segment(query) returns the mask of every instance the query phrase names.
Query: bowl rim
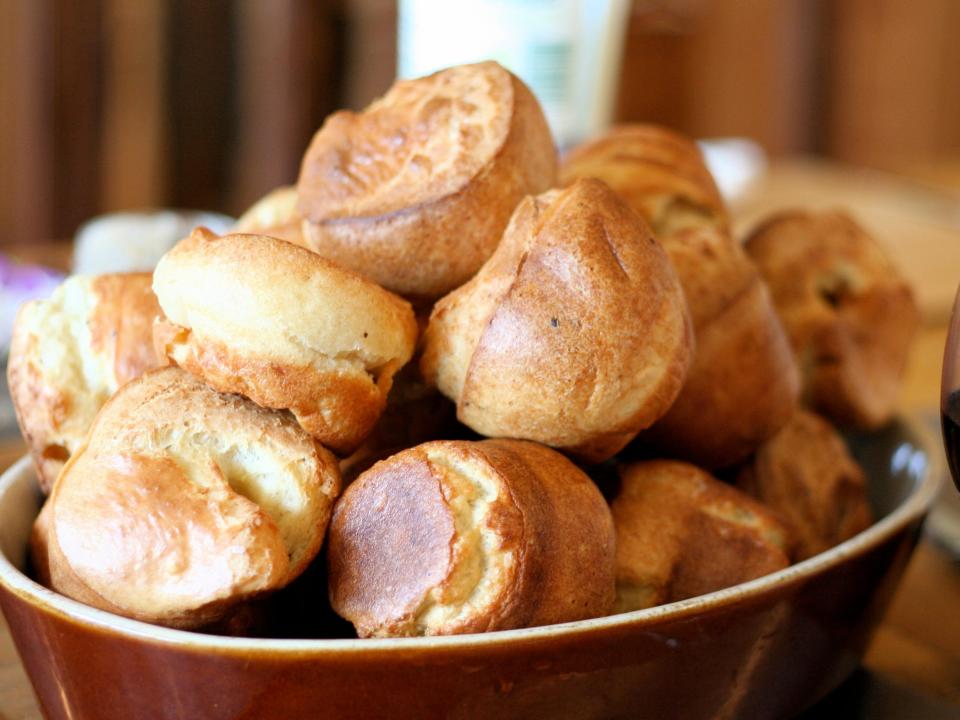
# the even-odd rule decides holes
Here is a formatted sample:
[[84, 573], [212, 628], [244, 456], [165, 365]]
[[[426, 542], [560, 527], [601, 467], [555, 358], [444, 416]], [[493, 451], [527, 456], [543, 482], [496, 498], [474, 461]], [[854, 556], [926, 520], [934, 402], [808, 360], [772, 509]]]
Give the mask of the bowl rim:
[[[305, 639], [225, 637], [154, 625], [96, 609], [57, 593], [37, 583], [14, 566], [4, 553], [0, 551], [0, 585], [36, 609], [57, 615], [96, 631], [114, 633], [169, 646], [224, 653], [300, 655], [306, 653], [345, 655], [378, 653], [401, 653], [432, 648], [465, 649], [550, 639], [572, 638], [582, 634], [683, 619], [706, 610], [722, 609], [738, 602], [759, 598], [769, 592], [801, 583], [879, 545], [928, 512], [941, 487], [944, 465], [931, 431], [914, 419], [897, 417], [907, 437], [920, 452], [923, 464], [918, 481], [904, 500], [890, 513], [859, 534], [822, 553], [765, 576], [704, 595], [646, 609], [583, 620], [537, 627], [459, 635], [401, 638], [315, 638]], [[4, 503], [9, 491], [33, 471], [31, 459], [27, 454], [0, 475], [0, 506]]]

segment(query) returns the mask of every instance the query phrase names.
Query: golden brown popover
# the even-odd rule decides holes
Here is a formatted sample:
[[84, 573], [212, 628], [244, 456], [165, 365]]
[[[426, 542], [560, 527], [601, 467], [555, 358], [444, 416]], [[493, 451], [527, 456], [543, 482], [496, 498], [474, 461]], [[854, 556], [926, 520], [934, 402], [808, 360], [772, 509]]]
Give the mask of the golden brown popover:
[[752, 460], [742, 468], [737, 479], [737, 486], [777, 512], [788, 525], [797, 541], [795, 559], [802, 560], [825, 551], [872, 525], [873, 517], [866, 493], [866, 479], [862, 469], [849, 453], [843, 439], [827, 421], [812, 413], [799, 410], [788, 424], [775, 436], [761, 446]]
[[401, 295], [419, 301], [436, 299], [467, 281], [494, 251], [515, 207], [525, 195], [543, 192], [555, 184], [557, 160], [553, 140], [538, 102], [523, 82], [493, 61], [450, 68], [424, 78], [398, 81], [384, 96], [359, 113], [340, 111], [328, 117], [304, 156], [298, 186], [300, 214], [305, 218], [304, 231], [307, 241], [319, 253]]
[[421, 365], [425, 378], [457, 403], [458, 419], [482, 435], [533, 440], [597, 462], [610, 457], [668, 410], [683, 384], [692, 356], [692, 329], [680, 285], [668, 259], [642, 219], [602, 182], [590, 179], [522, 201], [494, 255], [471, 281], [436, 303], [426, 331]]
[[906, 362], [910, 341], [919, 324], [919, 313], [911, 291], [876, 241], [848, 215], [839, 211], [817, 213], [795, 210], [778, 213], [761, 224], [748, 239], [745, 246], [766, 280], [801, 368], [804, 402], [839, 424], [875, 428], [889, 420], [895, 409], [901, 376]]
[[656, 449], [658, 454], [683, 458], [705, 468], [724, 468], [746, 459], [757, 447], [783, 427], [797, 407], [800, 390], [799, 372], [786, 334], [774, 310], [767, 286], [737, 241], [722, 229], [690, 226], [665, 237], [661, 241], [676, 270], [688, 302], [696, 339], [694, 361], [682, 390], [667, 414], [642, 435], [639, 441]]
[[788, 566], [792, 541], [786, 528], [772, 512], [755, 500], [693, 465], [677, 461], [654, 460], [630, 464], [621, 470], [621, 487], [611, 506], [616, 531], [617, 581], [617, 612], [625, 612], [701, 595], [765, 575]]
[[678, 132], [656, 125], [633, 124], [614, 127], [601, 136], [577, 146], [564, 157], [560, 172], [561, 184], [568, 184], [579, 178], [595, 177], [603, 180], [633, 208], [645, 218], [659, 239], [684, 227], [708, 225], [725, 230], [730, 225], [726, 207], [696, 143]]
[[263, 235], [279, 238], [309, 249], [303, 234], [303, 220], [297, 209], [297, 189], [293, 185], [277, 187], [261, 198], [243, 213], [229, 232]]
[[199, 627], [224, 618], [238, 603], [286, 585], [304, 570], [319, 550], [340, 484], [336, 460], [287, 414], [265, 409], [237, 395], [222, 395], [184, 371], [173, 367], [152, 371], [121, 388], [99, 413], [83, 446], [69, 459], [49, 499], [46, 536], [50, 582], [55, 590], [87, 604], [133, 618], [174, 627]]
[[335, 611], [353, 623], [360, 637], [456, 634], [541, 625], [606, 615], [614, 602], [614, 534], [609, 508], [592, 481], [561, 454], [534, 443], [511, 440], [437, 441], [411, 448], [374, 465], [347, 489], [334, 511], [329, 540], [330, 599]]
[[20, 309], [15, 322], [8, 364], [8, 384], [20, 427], [34, 461], [40, 486], [45, 493], [49, 492], [62, 466], [80, 444], [100, 407], [121, 385], [160, 364], [152, 345], [152, 325], [161, 310], [151, 289], [151, 277], [148, 272], [69, 277], [48, 299], [29, 302]]
[[383, 411], [394, 374], [412, 357], [418, 331], [411, 306], [399, 297], [305, 249], [272, 237], [240, 234], [219, 237], [200, 228], [164, 256], [154, 272], [154, 289], [168, 319], [154, 328], [158, 352], [221, 392], [241, 393], [264, 407], [290, 410], [305, 429], [332, 450], [345, 455], [357, 447], [370, 432]]
[[654, 125], [631, 125], [618, 128], [571, 151], [560, 172], [566, 183], [582, 177], [596, 177], [607, 183], [649, 221], [675, 268], [688, 303], [696, 338], [695, 357], [683, 389], [670, 411], [639, 439], [656, 454], [680, 457], [707, 468], [727, 467], [745, 459], [760, 443], [778, 431], [794, 412], [799, 392], [799, 377], [788, 341], [758, 271], [728, 230], [729, 222], [724, 204], [696, 143], [677, 133]]

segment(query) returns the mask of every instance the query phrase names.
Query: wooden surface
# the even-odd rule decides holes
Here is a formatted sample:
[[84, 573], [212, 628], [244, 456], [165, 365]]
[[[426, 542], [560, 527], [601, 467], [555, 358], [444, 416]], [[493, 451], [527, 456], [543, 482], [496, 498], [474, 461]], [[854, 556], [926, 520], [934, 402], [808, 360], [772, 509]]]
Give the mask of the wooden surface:
[[[140, 207], [189, 205], [238, 214], [256, 197], [295, 176], [304, 149], [326, 114], [339, 107], [360, 108], [385, 90], [396, 76], [397, 0], [222, 0], [214, 2], [151, 0], [0, 0], [0, 127], [0, 245], [71, 235], [81, 220], [103, 212]], [[627, 26], [616, 117], [621, 121], [661, 122], [700, 137], [739, 135], [755, 138], [771, 153], [822, 152], [849, 162], [888, 168], [960, 157], [960, 94], [955, 89], [960, 67], [960, 4], [954, 0], [847, 0], [835, 3], [800, 0], [633, 0]]]
[[955, 41], [960, 24], [960, 4], [953, 0], [846, 0], [822, 4], [824, 21], [830, 29], [823, 49], [826, 54], [821, 71], [827, 75], [819, 102], [829, 110], [821, 116], [825, 125], [822, 136], [827, 153], [849, 163], [896, 169], [921, 159], [929, 162], [960, 153], [960, 95], [957, 91], [957, 74], [960, 70], [960, 45]]
[[[930, 419], [938, 407], [940, 369], [945, 335], [945, 322], [960, 273], [960, 229], [951, 226], [944, 199], [935, 195], [924, 196], [895, 180], [811, 163], [793, 163], [775, 168], [764, 185], [756, 189], [739, 210], [741, 229], [771, 208], [788, 204], [813, 204], [852, 205], [875, 230], [915, 282], [926, 317], [926, 325], [915, 341], [903, 385], [901, 411]], [[865, 666], [887, 680], [921, 694], [960, 705], [960, 563], [926, 536], [915, 553], [891, 606], [866, 655]], [[0, 619], [0, 720], [30, 720], [41, 717], [5, 625]], [[0, 441], [0, 467], [5, 467], [23, 453], [23, 447], [19, 440]], [[955, 209], [955, 224], [960, 224], [960, 212]], [[62, 265], [63, 250], [55, 261]]]

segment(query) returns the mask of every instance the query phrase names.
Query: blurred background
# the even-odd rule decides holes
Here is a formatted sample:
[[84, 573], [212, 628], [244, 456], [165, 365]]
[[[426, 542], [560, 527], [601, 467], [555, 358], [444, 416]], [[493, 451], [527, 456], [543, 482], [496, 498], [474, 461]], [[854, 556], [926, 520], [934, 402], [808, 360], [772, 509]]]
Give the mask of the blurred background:
[[[326, 114], [339, 107], [360, 108], [389, 87], [397, 72], [398, 6], [389, 0], [0, 0], [0, 243], [21, 245], [69, 238], [84, 219], [118, 209], [166, 206], [209, 209], [235, 215], [272, 187], [295, 180], [302, 151]], [[960, 196], [960, 3], [949, 0], [625, 0], [621, 71], [613, 86], [612, 120], [662, 122], [701, 138], [739, 136], [753, 139], [772, 157], [813, 156], [890, 171]]]

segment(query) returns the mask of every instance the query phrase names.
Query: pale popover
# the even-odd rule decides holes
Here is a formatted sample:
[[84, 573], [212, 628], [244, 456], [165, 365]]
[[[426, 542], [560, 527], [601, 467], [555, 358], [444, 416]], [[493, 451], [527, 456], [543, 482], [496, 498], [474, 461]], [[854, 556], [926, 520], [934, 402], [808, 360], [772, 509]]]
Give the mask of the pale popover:
[[838, 423], [874, 429], [889, 420], [895, 410], [900, 380], [907, 359], [909, 344], [919, 324], [919, 312], [909, 285], [899, 274], [877, 242], [847, 214], [837, 211], [816, 213], [797, 210], [780, 213], [763, 222], [748, 239], [745, 247], [767, 282], [801, 368], [804, 403]]
[[411, 448], [374, 465], [349, 486], [335, 509], [328, 540], [330, 599], [335, 611], [353, 623], [360, 637], [435, 635], [490, 631], [562, 622], [605, 615], [612, 609], [614, 598], [614, 534], [609, 508], [593, 482], [561, 454], [534, 443], [511, 440], [437, 441]]
[[457, 418], [481, 435], [534, 440], [596, 462], [609, 458], [669, 409], [683, 384], [692, 356], [692, 331], [685, 300], [669, 260], [641, 218], [601, 181], [590, 179], [522, 201], [494, 255], [471, 281], [435, 304], [425, 335], [421, 365], [425, 378], [457, 403]]
[[87, 604], [135, 619], [175, 627], [196, 628], [225, 618], [237, 604], [288, 584], [306, 568], [321, 547], [332, 505], [341, 488], [336, 459], [287, 414], [262, 408], [240, 396], [221, 394], [179, 368], [157, 369], [124, 386], [100, 411], [83, 446], [71, 457], [49, 497], [46, 538], [50, 581], [55, 590]]
[[661, 126], [634, 124], [615, 127], [599, 137], [577, 146], [564, 157], [560, 173], [561, 184], [568, 184], [579, 178], [595, 177], [603, 180], [645, 218], [659, 239], [684, 227], [708, 225], [724, 229], [729, 226], [729, 218], [724, 202], [695, 142], [681, 134]]
[[617, 612], [631, 611], [704, 594], [768, 574], [788, 566], [792, 540], [787, 529], [772, 512], [755, 500], [693, 465], [677, 461], [655, 460], [631, 464], [621, 469], [621, 487], [611, 506], [616, 532]]
[[866, 479], [862, 469], [849, 453], [843, 439], [827, 421], [812, 413], [799, 410], [788, 424], [775, 436], [760, 447], [752, 460], [740, 470], [737, 485], [746, 492], [777, 512], [790, 528], [796, 540], [795, 559], [802, 560], [831, 548], [870, 526], [873, 518], [866, 491]]
[[242, 233], [264, 235], [279, 238], [303, 247], [309, 248], [304, 238], [302, 229], [303, 221], [297, 210], [297, 188], [291, 185], [276, 188], [260, 199], [244, 212], [229, 232], [234, 233]]
[[19, 424], [35, 465], [39, 484], [45, 493], [49, 492], [62, 466], [80, 444], [100, 407], [121, 385], [160, 364], [152, 345], [152, 325], [161, 310], [151, 289], [151, 277], [149, 272], [70, 277], [48, 299], [29, 302], [22, 306], [16, 318], [8, 363], [8, 384]]
[[696, 143], [678, 133], [653, 125], [622, 126], [573, 150], [566, 159], [560, 174], [568, 182], [581, 177], [596, 177], [607, 183], [649, 221], [677, 272], [689, 306], [696, 338], [696, 352], [686, 383], [670, 412], [639, 438], [657, 454], [683, 458], [706, 468], [727, 467], [743, 460], [761, 443], [786, 424], [796, 407], [800, 382], [791, 349], [760, 275], [737, 241], [729, 234], [726, 208]]
[[494, 61], [450, 68], [424, 78], [397, 81], [389, 91], [362, 112], [339, 111], [329, 116], [314, 138], [303, 159], [298, 185], [299, 212], [306, 220], [304, 231], [307, 241], [318, 253], [410, 299], [430, 302], [466, 282], [493, 252], [515, 207], [525, 195], [543, 192], [555, 184], [557, 160], [553, 140], [540, 106], [525, 84]]
[[336, 453], [347, 454], [360, 444], [381, 416], [394, 374], [412, 357], [418, 329], [411, 306], [399, 297], [309, 251], [285, 241], [265, 236], [236, 234], [219, 237], [200, 228], [164, 256], [154, 272], [154, 289], [167, 318], [154, 328], [158, 352], [221, 392], [241, 393], [264, 407], [290, 410], [307, 431]]

